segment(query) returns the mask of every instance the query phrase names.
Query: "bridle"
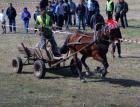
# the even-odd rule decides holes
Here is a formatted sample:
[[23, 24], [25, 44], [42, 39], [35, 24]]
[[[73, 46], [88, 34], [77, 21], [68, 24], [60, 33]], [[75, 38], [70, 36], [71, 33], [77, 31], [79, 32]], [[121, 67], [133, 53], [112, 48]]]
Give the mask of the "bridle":
[[[105, 41], [111, 43], [112, 42], [110, 32], [109, 26], [107, 25], [106, 25], [102, 27], [101, 32], [101, 36], [100, 34], [99, 38], [101, 41]], [[108, 39], [104, 39], [102, 35], [107, 36], [108, 36]]]

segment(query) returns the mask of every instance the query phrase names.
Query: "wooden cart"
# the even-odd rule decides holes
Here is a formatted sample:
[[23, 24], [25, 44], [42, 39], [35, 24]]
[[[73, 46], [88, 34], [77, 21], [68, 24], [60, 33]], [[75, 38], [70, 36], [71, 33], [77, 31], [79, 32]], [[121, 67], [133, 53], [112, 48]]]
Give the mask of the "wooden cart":
[[[58, 60], [54, 60], [53, 55], [51, 49], [51, 44], [50, 46], [48, 42], [47, 45], [47, 46], [46, 50], [38, 48], [29, 48], [24, 45], [24, 43], [21, 43], [21, 46], [18, 47], [18, 51], [19, 51], [21, 55], [22, 53], [22, 57], [17, 56], [17, 57], [12, 60], [12, 67], [13, 67], [15, 72], [19, 74], [23, 72], [22, 71], [23, 67], [29, 65], [33, 65], [34, 67], [34, 73], [36, 77], [40, 79], [44, 78], [47, 71], [51, 69], [58, 68], [58, 69], [61, 68], [65, 68], [70, 67], [71, 70], [75, 75], [79, 75], [80, 79], [82, 79], [81, 73], [82, 69], [82, 64], [80, 60], [76, 57], [75, 58], [75, 54], [73, 57], [70, 57], [68, 56], [72, 54], [69, 52], [67, 53], [63, 59]], [[71, 58], [69, 66], [67, 66], [66, 67], [65, 62], [69, 59]]]

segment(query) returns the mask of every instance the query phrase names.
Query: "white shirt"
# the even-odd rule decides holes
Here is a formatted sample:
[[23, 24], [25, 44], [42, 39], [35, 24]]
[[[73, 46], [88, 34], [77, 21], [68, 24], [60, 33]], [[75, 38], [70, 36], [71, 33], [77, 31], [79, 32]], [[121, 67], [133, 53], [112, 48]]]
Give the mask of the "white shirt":
[[5, 21], [5, 17], [4, 13], [0, 13], [0, 22], [1, 22]]

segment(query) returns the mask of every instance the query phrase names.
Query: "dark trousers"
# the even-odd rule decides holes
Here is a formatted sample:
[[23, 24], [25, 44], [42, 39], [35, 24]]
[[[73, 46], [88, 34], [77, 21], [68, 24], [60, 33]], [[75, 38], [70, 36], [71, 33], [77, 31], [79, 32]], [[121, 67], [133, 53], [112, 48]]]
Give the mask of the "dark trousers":
[[116, 48], [117, 46], [118, 54], [120, 57], [121, 55], [121, 43], [119, 39], [118, 42], [119, 43], [112, 43], [112, 50], [113, 56], [114, 56]]
[[6, 34], [6, 25], [5, 27], [6, 21], [3, 21], [1, 26], [3, 31], [2, 34]]
[[9, 19], [9, 24], [10, 26], [9, 27], [11, 33], [13, 29], [16, 33], [16, 23], [15, 19]]
[[128, 22], [126, 13], [123, 15], [125, 27], [128, 27]]
[[78, 15], [78, 30], [80, 30], [81, 26], [81, 22], [82, 24], [83, 30], [85, 30], [85, 15], [84, 14], [82, 15]]
[[69, 27], [70, 21], [69, 23], [70, 19], [70, 14], [69, 13], [65, 13], [64, 16], [65, 25], [66, 29], [69, 29]]
[[89, 11], [87, 24], [90, 25], [90, 21], [93, 14], [95, 14], [95, 12], [93, 11]]
[[111, 19], [113, 19], [113, 12], [109, 11], [107, 11], [107, 14], [108, 20]]
[[120, 17], [121, 24], [124, 29], [125, 27], [124, 23], [123, 14], [121, 13], [116, 13], [115, 16], [116, 21], [118, 22], [119, 20]]
[[57, 16], [58, 15], [54, 14], [54, 24], [57, 24]]
[[64, 20], [64, 16], [62, 15], [58, 15], [57, 18], [57, 25], [59, 28], [61, 30], [63, 26]]
[[52, 53], [53, 51], [54, 56], [60, 56], [60, 53], [58, 49], [57, 44], [55, 40], [53, 35], [52, 34], [50, 35], [46, 35], [46, 33], [41, 33], [41, 39], [39, 45], [40, 48], [42, 49], [46, 49], [46, 44], [47, 46], [46, 41], [47, 38], [51, 44], [52, 48]]
[[25, 33], [28, 33], [29, 21], [30, 20], [26, 20], [25, 22], [24, 20], [24, 29]]

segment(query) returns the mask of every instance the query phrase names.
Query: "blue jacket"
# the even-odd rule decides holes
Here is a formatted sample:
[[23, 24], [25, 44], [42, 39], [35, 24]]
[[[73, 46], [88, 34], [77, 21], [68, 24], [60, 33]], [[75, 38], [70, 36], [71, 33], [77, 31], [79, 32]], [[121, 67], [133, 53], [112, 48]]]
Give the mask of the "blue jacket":
[[29, 11], [25, 12], [23, 11], [21, 14], [21, 19], [24, 21], [29, 21], [31, 17], [31, 15]]
[[63, 15], [64, 17], [64, 8], [62, 4], [58, 4], [56, 7], [55, 13], [57, 14], [55, 15]]
[[99, 3], [95, 0], [88, 0], [87, 5], [89, 11], [94, 11], [95, 12], [99, 11]]

